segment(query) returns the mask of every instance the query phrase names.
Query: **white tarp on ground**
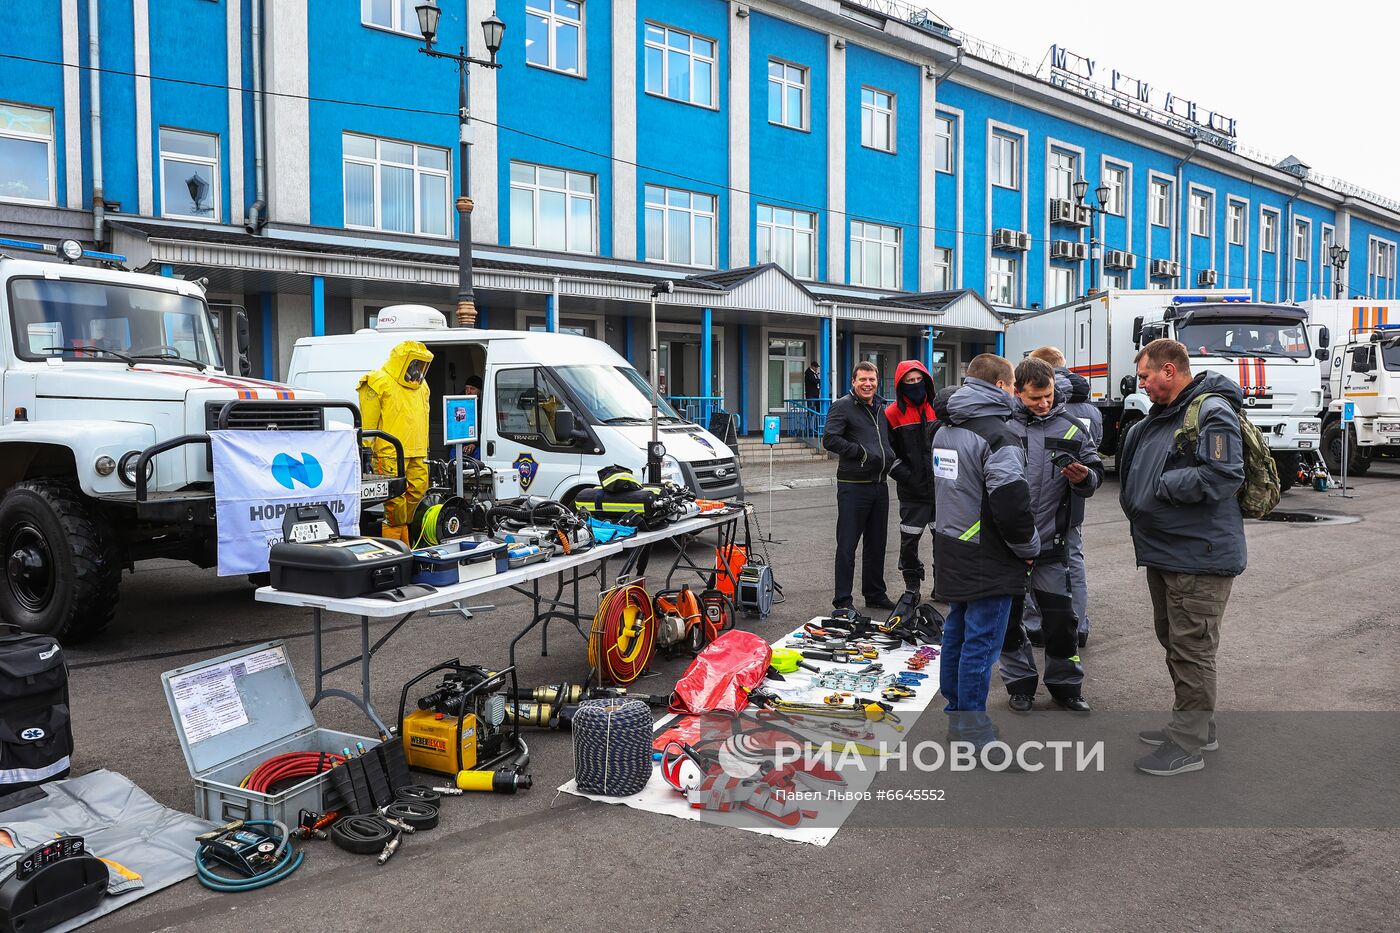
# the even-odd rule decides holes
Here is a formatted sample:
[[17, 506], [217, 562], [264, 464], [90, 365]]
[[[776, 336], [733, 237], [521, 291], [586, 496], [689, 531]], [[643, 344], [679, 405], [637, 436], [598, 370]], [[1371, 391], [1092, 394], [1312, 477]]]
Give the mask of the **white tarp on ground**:
[[[641, 792], [628, 797], [606, 797], [580, 792], [572, 779], [558, 790], [603, 803], [616, 804], [684, 819], [729, 826], [794, 842], [827, 845], [870, 788], [880, 770], [875, 757], [865, 757], [859, 766], [848, 764], [837, 768], [845, 785], [826, 789], [826, 799], [802, 803], [803, 807], [817, 811], [817, 816], [789, 829], [756, 812], [737, 808], [726, 813], [692, 808], [684, 797], [664, 781], [659, 772], [659, 764], [653, 763], [652, 776]], [[915, 723], [937, 695], [938, 662], [933, 660], [924, 670], [928, 676], [912, 697], [891, 704], [900, 721], [893, 742], [911, 734]], [[765, 685], [789, 700], [820, 703], [823, 696], [833, 691], [809, 686], [814, 676], [800, 670], [779, 683], [765, 680]], [[886, 672], [902, 672], [917, 649], [909, 646], [882, 652], [879, 660]], [[811, 662], [823, 670], [859, 670], [859, 665]], [[674, 726], [679, 717], [668, 715], [656, 723], [655, 734]], [[824, 740], [839, 744], [843, 739], [835, 735], [825, 735]], [[773, 642], [774, 646], [784, 645], [792, 638], [791, 634]], [[852, 721], [832, 719], [838, 726]], [[889, 735], [891, 730], [882, 728], [880, 734]]]

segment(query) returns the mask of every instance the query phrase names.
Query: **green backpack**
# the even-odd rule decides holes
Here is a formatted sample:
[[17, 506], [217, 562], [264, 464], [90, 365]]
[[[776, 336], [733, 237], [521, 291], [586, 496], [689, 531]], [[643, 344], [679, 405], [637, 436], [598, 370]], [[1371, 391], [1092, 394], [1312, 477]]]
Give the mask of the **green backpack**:
[[[1280, 482], [1276, 464], [1260, 431], [1246, 416], [1235, 410], [1243, 442], [1244, 480], [1237, 493], [1242, 515], [1247, 518], [1259, 519], [1269, 514], [1278, 504], [1281, 492]], [[1182, 426], [1174, 435], [1174, 442], [1194, 450], [1199, 440], [1200, 428], [1200, 409], [1206, 398], [1217, 397], [1230, 401], [1217, 393], [1203, 393], [1189, 403]]]

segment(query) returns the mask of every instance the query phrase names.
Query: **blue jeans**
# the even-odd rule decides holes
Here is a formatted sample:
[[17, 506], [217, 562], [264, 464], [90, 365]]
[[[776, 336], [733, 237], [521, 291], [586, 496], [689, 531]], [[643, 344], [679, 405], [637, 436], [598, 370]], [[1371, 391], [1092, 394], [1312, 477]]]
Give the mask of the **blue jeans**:
[[980, 747], [995, 738], [995, 729], [985, 711], [993, 665], [1000, 654], [1007, 627], [1012, 596], [1002, 595], [966, 602], [952, 602], [945, 622], [940, 661], [940, 689], [946, 700], [945, 712], [949, 713], [949, 738], [970, 741]]

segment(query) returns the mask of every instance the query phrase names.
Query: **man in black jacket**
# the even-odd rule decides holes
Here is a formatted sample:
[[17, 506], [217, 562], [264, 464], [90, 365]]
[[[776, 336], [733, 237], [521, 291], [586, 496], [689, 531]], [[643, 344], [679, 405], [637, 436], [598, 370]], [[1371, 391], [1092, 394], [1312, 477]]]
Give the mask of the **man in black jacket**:
[[817, 361], [813, 360], [804, 374], [804, 400], [810, 403], [819, 400], [821, 396], [821, 390], [820, 369]]
[[886, 591], [884, 572], [889, 503], [886, 478], [895, 462], [883, 409], [886, 402], [877, 396], [878, 370], [872, 363], [863, 361], [854, 368], [851, 392], [832, 403], [826, 422], [823, 447], [839, 456], [837, 476], [837, 542], [833, 607], [851, 608], [856, 546], [863, 540], [862, 561], [862, 591], [867, 608], [889, 610], [895, 608]]
[[889, 427], [890, 443], [897, 460], [890, 474], [895, 480], [899, 503], [900, 548], [898, 567], [903, 577], [906, 593], [901, 599], [910, 611], [918, 604], [925, 573], [918, 549], [924, 532], [932, 525], [934, 514], [934, 497], [931, 450], [932, 437], [937, 428], [937, 417], [931, 405], [935, 392], [933, 379], [923, 364], [916, 360], [904, 360], [896, 368], [896, 399], [885, 408], [885, 417]]

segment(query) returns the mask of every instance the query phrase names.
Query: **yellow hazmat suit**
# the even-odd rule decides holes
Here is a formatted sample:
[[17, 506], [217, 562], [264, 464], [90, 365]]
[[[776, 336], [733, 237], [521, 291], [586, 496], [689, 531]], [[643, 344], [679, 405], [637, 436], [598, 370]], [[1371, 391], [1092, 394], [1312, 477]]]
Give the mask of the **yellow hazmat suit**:
[[[408, 523], [427, 490], [428, 478], [425, 460], [428, 450], [430, 407], [430, 392], [423, 379], [434, 355], [422, 344], [415, 341], [405, 341], [393, 348], [384, 366], [363, 376], [357, 386], [363, 428], [383, 430], [398, 438], [403, 445], [407, 486], [405, 494], [386, 503], [383, 535], [410, 543]], [[391, 444], [375, 438], [372, 443], [376, 472], [393, 475], [396, 468], [395, 453]]]

